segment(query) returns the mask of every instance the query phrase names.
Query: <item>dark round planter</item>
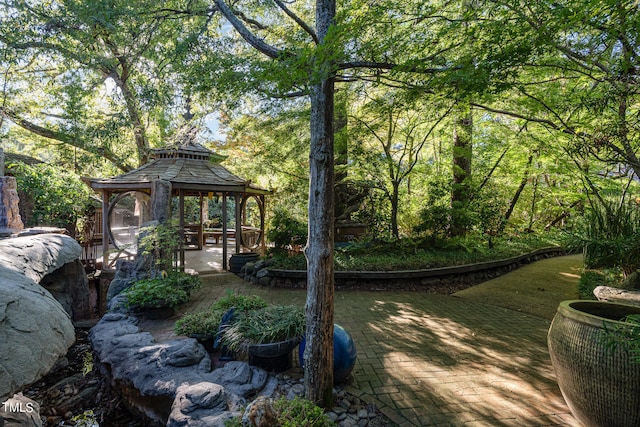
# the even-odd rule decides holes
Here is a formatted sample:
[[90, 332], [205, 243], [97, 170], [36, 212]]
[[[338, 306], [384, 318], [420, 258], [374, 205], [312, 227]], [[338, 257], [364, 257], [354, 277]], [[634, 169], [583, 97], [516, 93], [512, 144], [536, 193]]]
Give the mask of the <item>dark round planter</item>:
[[[354, 341], [350, 334], [344, 328], [338, 324], [334, 324], [334, 384], [338, 384], [344, 382], [349, 376], [354, 368], [357, 357], [357, 353]], [[304, 337], [299, 348], [299, 357], [300, 365], [304, 367], [304, 362], [303, 357], [306, 344]]]
[[608, 332], [626, 324], [619, 320], [630, 314], [640, 314], [640, 307], [605, 302], [572, 300], [561, 303], [551, 325], [548, 335], [549, 352], [561, 392], [574, 417], [583, 423], [585, 427], [627, 427], [640, 425], [640, 364], [633, 362], [625, 349], [620, 346], [613, 348], [605, 342], [605, 326]]
[[229, 264], [229, 270], [233, 273], [239, 273], [244, 265], [248, 262], [252, 262], [257, 260], [259, 258], [259, 254], [254, 252], [249, 252], [247, 253], [243, 253], [235, 254], [230, 257]]
[[248, 347], [249, 364], [260, 367], [270, 372], [282, 372], [292, 367], [292, 359], [291, 355], [293, 350], [299, 343], [301, 339], [297, 338], [290, 340], [272, 343], [258, 344], [252, 345]]

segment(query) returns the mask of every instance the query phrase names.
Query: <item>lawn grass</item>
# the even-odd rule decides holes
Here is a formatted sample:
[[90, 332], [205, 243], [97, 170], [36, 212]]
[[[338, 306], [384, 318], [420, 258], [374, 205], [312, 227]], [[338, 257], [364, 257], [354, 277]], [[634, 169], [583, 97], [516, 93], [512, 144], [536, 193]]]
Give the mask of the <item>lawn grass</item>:
[[[561, 246], [561, 239], [556, 234], [524, 234], [506, 237], [470, 236], [463, 238], [441, 240], [411, 239], [407, 238], [393, 241], [371, 240], [353, 243], [335, 250], [334, 255], [335, 270], [340, 271], [387, 271], [425, 269], [461, 265], [503, 259], [521, 255], [543, 248]], [[303, 254], [291, 256], [283, 253], [271, 256], [270, 263], [271, 268], [295, 270], [306, 269], [306, 261]]]

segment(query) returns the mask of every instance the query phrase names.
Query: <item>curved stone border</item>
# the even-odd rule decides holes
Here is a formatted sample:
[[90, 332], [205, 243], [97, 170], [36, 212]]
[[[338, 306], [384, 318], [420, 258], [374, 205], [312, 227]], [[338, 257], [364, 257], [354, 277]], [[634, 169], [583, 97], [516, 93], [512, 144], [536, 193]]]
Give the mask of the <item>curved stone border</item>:
[[[450, 293], [504, 274], [526, 264], [545, 258], [566, 254], [566, 249], [558, 247], [549, 247], [540, 249], [527, 254], [505, 259], [458, 266], [416, 270], [380, 271], [335, 271], [335, 277], [336, 289], [389, 290], [404, 290], [427, 291], [437, 293]], [[256, 263], [255, 268], [251, 271], [244, 272], [244, 278], [255, 283], [271, 286], [294, 288], [301, 288], [306, 287], [307, 272], [303, 270], [292, 270], [270, 269], [265, 265], [261, 272], [260, 264]]]

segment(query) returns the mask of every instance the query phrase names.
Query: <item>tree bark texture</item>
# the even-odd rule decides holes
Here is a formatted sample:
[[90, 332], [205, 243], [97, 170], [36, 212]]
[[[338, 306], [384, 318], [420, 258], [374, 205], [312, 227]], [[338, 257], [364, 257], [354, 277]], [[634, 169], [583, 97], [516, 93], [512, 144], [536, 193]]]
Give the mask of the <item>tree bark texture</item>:
[[530, 170], [534, 157], [532, 153], [528, 159], [524, 175], [518, 188], [515, 193], [507, 210], [505, 213], [498, 230], [499, 233], [502, 233], [506, 227], [507, 224], [524, 189], [529, 179]]
[[332, 92], [333, 82], [327, 81], [313, 87], [312, 99], [310, 169], [308, 242], [305, 251], [307, 260], [308, 274], [306, 310], [306, 344], [304, 356], [304, 378], [306, 398], [327, 407], [331, 405], [333, 384], [333, 328], [334, 272], [333, 259], [334, 221], [333, 170], [333, 138], [331, 126], [332, 112]]
[[[461, 212], [467, 206], [471, 196], [471, 182], [472, 145], [473, 125], [471, 108], [469, 103], [461, 102], [458, 106], [453, 135], [453, 153], [452, 157], [453, 167], [453, 178], [451, 194], [451, 210]], [[466, 234], [467, 229], [466, 222], [462, 219], [462, 215], [454, 213], [451, 218], [449, 233], [452, 236], [460, 236]]]
[[[306, 345], [304, 355], [304, 375], [305, 397], [313, 402], [327, 408], [333, 405], [333, 333], [334, 311], [334, 275], [333, 256], [334, 234], [334, 143], [333, 124], [334, 102], [334, 82], [330, 63], [321, 59], [316, 65], [326, 77], [311, 86], [310, 155], [309, 219], [308, 240], [305, 250], [308, 272], [306, 311]], [[335, 16], [335, 0], [316, 0], [316, 30], [321, 44]]]

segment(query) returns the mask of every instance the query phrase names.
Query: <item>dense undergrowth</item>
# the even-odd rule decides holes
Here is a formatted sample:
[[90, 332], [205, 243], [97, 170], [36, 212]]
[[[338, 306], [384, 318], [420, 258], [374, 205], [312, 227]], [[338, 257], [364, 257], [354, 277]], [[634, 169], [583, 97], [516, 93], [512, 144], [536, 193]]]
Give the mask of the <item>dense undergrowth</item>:
[[[389, 241], [379, 240], [368, 240], [337, 247], [334, 254], [335, 270], [340, 271], [384, 271], [422, 269], [461, 265], [507, 258], [525, 254], [542, 248], [562, 246], [562, 237], [557, 234], [521, 234], [507, 237], [471, 236], [460, 238], [442, 240], [426, 239], [413, 239], [407, 238]], [[271, 268], [292, 269], [306, 269], [306, 261], [303, 253], [291, 254], [282, 251], [272, 253], [270, 262]]]

